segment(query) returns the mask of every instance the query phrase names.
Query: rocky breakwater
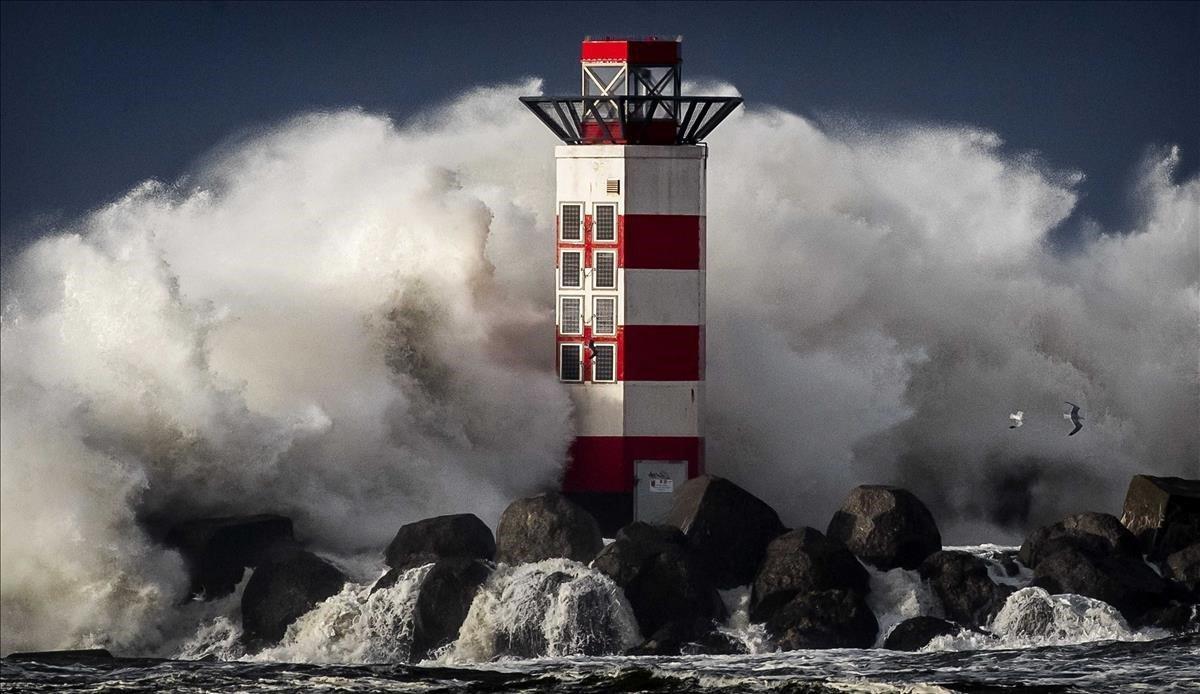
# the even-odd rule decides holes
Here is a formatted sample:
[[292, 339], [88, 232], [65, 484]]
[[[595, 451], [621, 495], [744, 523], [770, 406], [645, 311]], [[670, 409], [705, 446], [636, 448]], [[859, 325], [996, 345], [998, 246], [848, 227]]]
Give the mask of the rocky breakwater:
[[[412, 645], [394, 651], [398, 658], [479, 662], [501, 657], [633, 654], [730, 653], [745, 649], [728, 625], [750, 621], [777, 649], [868, 648], [882, 641], [886, 648], [915, 651], [944, 635], [998, 641], [1017, 635], [1059, 634], [1058, 622], [1100, 609], [1120, 629], [1153, 626], [1177, 631], [1196, 629], [1200, 571], [1196, 483], [1172, 478], [1134, 477], [1122, 516], [1081, 512], [1030, 532], [1015, 559], [944, 549], [936, 520], [921, 500], [904, 488], [870, 485], [852, 489], [823, 532], [811, 527], [787, 529], [770, 506], [728, 479], [704, 475], [683, 485], [663, 526], [632, 522], [605, 547], [595, 518], [561, 494], [549, 493], [513, 501], [498, 520], [496, 537], [482, 520], [470, 514], [436, 516], [402, 526], [383, 554], [389, 569], [372, 587], [351, 584], [334, 565], [305, 549], [293, 538], [290, 520], [276, 516], [211, 519], [180, 524], [169, 536], [188, 561], [194, 594], [210, 599], [230, 590], [253, 568], [242, 597], [243, 640], [251, 650], [279, 642], [291, 624], [318, 605], [342, 605], [351, 597], [369, 607], [384, 598], [389, 637]], [[745, 591], [734, 621], [720, 591]]]

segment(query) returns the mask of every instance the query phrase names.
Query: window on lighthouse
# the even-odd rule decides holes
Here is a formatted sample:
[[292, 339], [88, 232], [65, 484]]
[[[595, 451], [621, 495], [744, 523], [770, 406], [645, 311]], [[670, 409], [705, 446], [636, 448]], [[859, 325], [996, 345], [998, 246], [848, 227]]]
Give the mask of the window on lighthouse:
[[582, 241], [582, 206], [579, 204], [563, 204], [561, 210], [561, 230], [562, 240], [567, 241]]
[[603, 335], [612, 335], [616, 333], [615, 307], [616, 301], [614, 297], [596, 297], [594, 300], [594, 310], [593, 314], [594, 322], [594, 330], [596, 334]]
[[596, 205], [595, 213], [594, 239], [599, 242], [611, 242], [616, 240], [615, 205]]
[[560, 344], [560, 380], [568, 382], [582, 382], [582, 344]]
[[616, 346], [609, 344], [598, 344], [593, 346], [593, 380], [597, 382], [615, 382], [615, 358]]
[[563, 251], [561, 257], [561, 279], [562, 287], [567, 288], [582, 288], [581, 269], [581, 263], [582, 253], [578, 251]]
[[562, 297], [561, 302], [561, 313], [560, 332], [564, 334], [577, 335], [582, 334], [582, 297]]
[[609, 251], [597, 251], [594, 255], [594, 287], [598, 289], [616, 289], [616, 253]]

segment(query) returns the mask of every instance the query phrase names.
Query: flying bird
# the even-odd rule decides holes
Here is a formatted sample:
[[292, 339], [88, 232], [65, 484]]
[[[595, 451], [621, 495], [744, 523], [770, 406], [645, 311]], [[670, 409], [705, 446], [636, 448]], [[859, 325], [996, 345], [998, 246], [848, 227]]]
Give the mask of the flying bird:
[[1020, 428], [1023, 424], [1023, 411], [1018, 411], [1009, 415], [1009, 419], [1013, 422], [1009, 427], [1011, 429]]
[[1080, 411], [1080, 407], [1077, 405], [1068, 401], [1063, 401], [1067, 404], [1072, 406], [1071, 412], [1069, 414], [1065, 413], [1063, 415], [1064, 418], [1069, 420], [1073, 423], [1074, 427], [1068, 436], [1073, 436], [1081, 430], [1082, 426], [1083, 417]]

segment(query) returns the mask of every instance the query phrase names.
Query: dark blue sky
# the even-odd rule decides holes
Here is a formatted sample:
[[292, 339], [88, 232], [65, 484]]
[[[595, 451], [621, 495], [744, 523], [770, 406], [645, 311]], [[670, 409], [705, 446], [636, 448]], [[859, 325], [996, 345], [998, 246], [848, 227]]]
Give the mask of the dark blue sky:
[[78, 4], [5, 2], [1, 15], [0, 222], [6, 252], [54, 223], [69, 220], [149, 177], [172, 180], [203, 152], [235, 133], [307, 109], [357, 105], [403, 117], [474, 85], [542, 75], [553, 93], [576, 92], [578, 43], [583, 35], [684, 35], [685, 77], [719, 77], [738, 85], [750, 105], [772, 104], [815, 117], [968, 123], [996, 130], [1014, 150], [1036, 150], [1052, 165], [1085, 171], [1083, 213], [1117, 229], [1127, 222], [1126, 188], [1135, 167], [1150, 145], [1177, 144], [1183, 147], [1185, 176], [1196, 172], [1200, 143], [1200, 3], [882, 4], [689, 3], [319, 4], [206, 3]]

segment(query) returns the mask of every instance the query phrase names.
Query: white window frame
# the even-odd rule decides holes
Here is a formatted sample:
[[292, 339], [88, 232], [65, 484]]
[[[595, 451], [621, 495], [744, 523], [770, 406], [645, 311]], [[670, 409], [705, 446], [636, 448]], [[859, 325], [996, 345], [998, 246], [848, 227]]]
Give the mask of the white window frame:
[[[559, 207], [559, 240], [565, 243], [580, 244], [584, 243], [585, 216], [586, 207], [584, 203], [580, 202], [562, 202]], [[578, 234], [578, 238], [572, 239], [566, 237], [565, 232], [567, 227], [565, 221], [564, 209], [568, 206], [572, 206], [577, 207], [579, 211]]]
[[[584, 374], [583, 363], [583, 350], [586, 346], [582, 343], [568, 342], [558, 344], [559, 354], [559, 377], [561, 382], [576, 383], [582, 383]], [[563, 366], [567, 363], [564, 353], [566, 347], [574, 347], [578, 356], [578, 379], [569, 379], [565, 378]]]
[[[585, 322], [584, 317], [585, 301], [583, 295], [560, 295], [559, 300], [559, 333], [565, 335], [583, 335]], [[578, 309], [576, 317], [578, 321], [578, 331], [568, 332], [565, 328], [565, 319], [568, 312], [565, 305], [566, 300], [573, 300], [578, 302]]]
[[[617, 383], [617, 345], [613, 343], [604, 342], [606, 343], [594, 343], [595, 350], [593, 353], [591, 361], [592, 373], [592, 381], [598, 383]], [[602, 347], [612, 349], [612, 379], [602, 379], [597, 376], [597, 369], [599, 361], [596, 353]]]
[[[591, 271], [593, 279], [593, 289], [602, 290], [616, 290], [618, 281], [617, 251], [613, 250], [593, 250], [593, 261]], [[612, 276], [613, 282], [612, 286], [601, 286], [598, 284], [599, 274], [598, 270], [599, 266], [598, 258], [602, 255], [608, 255], [612, 256]]]
[[[592, 319], [591, 323], [595, 334], [600, 335], [612, 336], [617, 334], [618, 319], [617, 314], [618, 309], [616, 296], [597, 296], [593, 298], [592, 313]], [[601, 332], [598, 320], [599, 311], [597, 307], [601, 301], [610, 302], [612, 306], [612, 332]]]
[[[592, 233], [594, 242], [608, 244], [617, 242], [618, 222], [617, 205], [614, 203], [598, 203], [593, 206], [593, 216]], [[598, 212], [600, 208], [608, 208], [612, 210], [612, 237], [608, 239], [602, 239], [597, 235], [599, 215]]]
[[[566, 289], [582, 290], [584, 286], [585, 269], [584, 264], [584, 251], [581, 249], [565, 249], [560, 251], [559, 264], [559, 288]], [[574, 254], [578, 256], [579, 260], [576, 284], [568, 285], [565, 281], [566, 277], [565, 272], [565, 256], [568, 254]]]

